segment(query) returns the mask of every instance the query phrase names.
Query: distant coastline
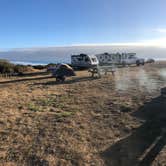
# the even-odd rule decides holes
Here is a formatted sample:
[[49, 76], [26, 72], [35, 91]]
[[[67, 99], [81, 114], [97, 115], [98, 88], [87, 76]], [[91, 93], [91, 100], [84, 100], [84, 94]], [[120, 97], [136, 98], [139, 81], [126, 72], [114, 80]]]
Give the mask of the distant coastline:
[[[34, 61], [36, 62], [32, 61], [10, 61], [11, 63], [23, 65], [33, 65], [31, 66], [35, 65], [33, 66], [38, 65], [47, 65], [51, 63], [56, 63], [54, 64], [59, 63], [71, 63], [71, 62], [65, 59], [64, 61], [60, 61], [56, 60], [56, 59], [55, 57], [55, 61], [46, 62], [44, 61]], [[156, 62], [157, 61], [166, 61], [166, 58], [154, 58]]]
[[135, 52], [139, 58], [146, 58], [144, 59], [152, 58], [156, 60], [166, 60], [166, 48], [155, 47], [131, 46], [127, 46], [115, 45], [113, 46], [82, 46], [62, 47], [53, 47], [33, 48], [27, 48], [17, 49], [6, 51], [0, 51], [0, 59], [6, 59], [13, 63], [17, 64], [28, 65], [40, 65], [52, 63], [56, 64], [59, 63], [71, 63], [71, 55], [74, 54], [78, 54], [82, 53], [89, 54], [98, 54], [106, 52], [113, 53], [120, 52]]
[[46, 65], [50, 63], [37, 62], [30, 62], [16, 61], [9, 61], [14, 64], [25, 65], [33, 65], [31, 66], [35, 65], [33, 66], [40, 65]]

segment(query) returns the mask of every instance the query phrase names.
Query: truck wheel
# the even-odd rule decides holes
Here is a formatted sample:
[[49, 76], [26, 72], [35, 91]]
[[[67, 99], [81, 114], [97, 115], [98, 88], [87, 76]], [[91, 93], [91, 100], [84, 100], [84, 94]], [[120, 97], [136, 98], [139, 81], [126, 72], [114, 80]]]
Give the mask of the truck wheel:
[[140, 66], [140, 62], [138, 61], [136, 61], [136, 65], [139, 66]]

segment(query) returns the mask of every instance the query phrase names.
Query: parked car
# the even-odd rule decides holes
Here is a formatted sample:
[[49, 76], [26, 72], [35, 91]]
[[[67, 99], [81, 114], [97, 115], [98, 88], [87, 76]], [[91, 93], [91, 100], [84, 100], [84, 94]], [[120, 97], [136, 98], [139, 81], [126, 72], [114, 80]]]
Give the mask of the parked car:
[[147, 58], [146, 63], [155, 63], [155, 60], [153, 59], [148, 59]]
[[135, 56], [131, 56], [133, 57], [128, 57], [130, 58], [126, 59], [121, 63], [125, 66], [125, 65], [129, 65], [136, 64], [137, 66], [144, 65], [145, 64], [145, 60], [143, 58], [139, 58]]

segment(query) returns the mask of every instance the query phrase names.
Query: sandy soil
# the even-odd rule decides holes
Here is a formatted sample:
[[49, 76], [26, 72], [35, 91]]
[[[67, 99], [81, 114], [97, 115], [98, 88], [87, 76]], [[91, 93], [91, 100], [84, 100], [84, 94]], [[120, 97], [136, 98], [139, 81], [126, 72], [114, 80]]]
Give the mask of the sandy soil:
[[117, 70], [115, 76], [110, 75], [104, 76], [100, 79], [92, 79], [86, 71], [77, 72], [77, 76], [69, 79], [63, 84], [59, 84], [55, 83], [55, 79], [47, 75], [42, 75], [30, 77], [25, 77], [5, 79], [0, 79], [0, 113], [0, 165], [11, 166], [16, 165], [21, 166], [25, 165], [32, 166], [78, 166], [100, 166], [104, 165], [109, 166], [131, 166], [140, 165], [151, 166], [166, 165], [166, 112], [166, 99], [160, 96], [160, 89], [166, 86], [166, 63], [156, 63], [138, 67], [122, 68]]

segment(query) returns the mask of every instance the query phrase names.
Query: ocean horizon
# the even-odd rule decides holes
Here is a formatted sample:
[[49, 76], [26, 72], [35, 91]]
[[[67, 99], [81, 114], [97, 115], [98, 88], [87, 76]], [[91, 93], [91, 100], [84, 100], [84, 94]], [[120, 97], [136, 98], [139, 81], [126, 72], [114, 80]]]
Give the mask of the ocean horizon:
[[[55, 62], [57, 61], [53, 62], [46, 62], [48, 63], [44, 62], [36, 61], [37, 62], [29, 61], [30, 62], [26, 61], [28, 62], [24, 61], [9, 61], [14, 64], [25, 65], [30, 65], [34, 66], [39, 65], [47, 65], [51, 63], [56, 63], [54, 64], [61, 63], [65, 63], [69, 64], [72, 63], [66, 60], [65, 62], [65, 60], [60, 62], [59, 61]], [[166, 58], [154, 58], [155, 61], [166, 61]]]
[[123, 53], [133, 52], [137, 54], [137, 57], [146, 59], [151, 58], [155, 59], [156, 60], [166, 60], [166, 48], [163, 48], [151, 46], [147, 47], [143, 46], [132, 46], [128, 45], [124, 46], [119, 45], [109, 46], [105, 45], [107, 46], [76, 46], [56, 47], [52, 47], [32, 48], [25, 48], [15, 49], [7, 51], [0, 51], [0, 59], [4, 59], [8, 60], [13, 63], [17, 64], [28, 65], [46, 65], [50, 63], [71, 63], [71, 55], [74, 54], [78, 54], [82, 53], [89, 54], [97, 54], [107, 52], [111, 53], [115, 53], [119, 52], [120, 53], [125, 52]]

